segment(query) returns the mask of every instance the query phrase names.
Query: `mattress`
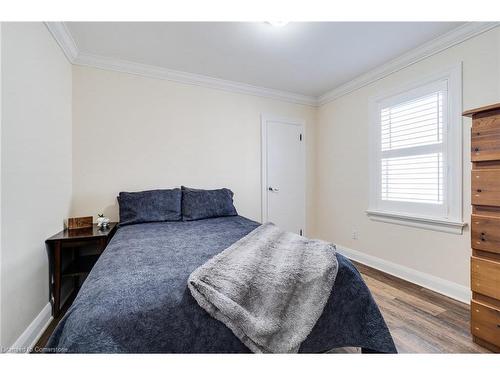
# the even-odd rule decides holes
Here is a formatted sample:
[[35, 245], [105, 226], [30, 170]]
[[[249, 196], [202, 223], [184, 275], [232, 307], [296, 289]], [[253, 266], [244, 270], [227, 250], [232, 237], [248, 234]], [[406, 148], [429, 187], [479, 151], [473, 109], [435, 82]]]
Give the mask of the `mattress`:
[[[186, 222], [167, 222], [136, 224], [120, 227], [86, 279], [73, 303], [52, 334], [46, 347], [48, 352], [93, 353], [246, 353], [250, 352], [224, 324], [208, 315], [196, 302], [188, 290], [187, 281], [190, 273], [209, 259], [256, 228], [260, 224], [240, 216], [232, 216]], [[369, 290], [353, 264], [345, 257], [337, 253], [339, 269], [331, 294], [322, 314], [312, 331], [301, 346], [299, 352], [310, 353], [324, 352], [339, 347], [360, 347], [365, 352], [395, 353], [396, 349], [388, 328]]]

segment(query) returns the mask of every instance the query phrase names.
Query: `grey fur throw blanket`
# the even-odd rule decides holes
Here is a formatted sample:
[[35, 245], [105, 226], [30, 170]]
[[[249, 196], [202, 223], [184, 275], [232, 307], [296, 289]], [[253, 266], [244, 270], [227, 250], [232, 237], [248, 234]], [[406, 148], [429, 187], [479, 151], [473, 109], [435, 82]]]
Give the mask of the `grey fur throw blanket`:
[[195, 270], [189, 277], [188, 284], [191, 293], [198, 303], [213, 317], [224, 323], [251, 351], [258, 353], [296, 353], [318, 320], [330, 295], [338, 270], [338, 265], [334, 245], [320, 240], [311, 240], [293, 233], [283, 231], [270, 222], [260, 226]]

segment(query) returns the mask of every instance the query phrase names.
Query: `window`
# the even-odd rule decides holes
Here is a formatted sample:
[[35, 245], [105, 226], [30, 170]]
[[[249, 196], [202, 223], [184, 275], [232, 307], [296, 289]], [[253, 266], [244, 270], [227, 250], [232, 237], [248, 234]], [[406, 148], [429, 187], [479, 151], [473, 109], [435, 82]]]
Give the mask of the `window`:
[[372, 104], [371, 161], [371, 193], [368, 214], [374, 219], [451, 232], [461, 233], [463, 225], [461, 215], [461, 162], [461, 122], [460, 105], [461, 89], [459, 69], [454, 69], [422, 84], [389, 96], [374, 99]]

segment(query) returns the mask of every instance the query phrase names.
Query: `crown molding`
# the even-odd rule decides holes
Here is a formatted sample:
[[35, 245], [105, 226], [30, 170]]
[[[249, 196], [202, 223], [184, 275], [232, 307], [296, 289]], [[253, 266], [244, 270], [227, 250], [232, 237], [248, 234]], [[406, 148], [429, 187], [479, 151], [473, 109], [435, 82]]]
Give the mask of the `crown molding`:
[[76, 65], [93, 67], [103, 69], [138, 75], [151, 78], [162, 79], [181, 83], [244, 94], [275, 99], [300, 104], [314, 106], [318, 105], [316, 97], [276, 90], [233, 81], [225, 80], [197, 74], [173, 70], [165, 68], [123, 60], [105, 57], [103, 56], [79, 52], [73, 63]]
[[315, 97], [267, 88], [233, 81], [225, 80], [207, 76], [185, 72], [123, 60], [87, 53], [79, 50], [70, 32], [64, 22], [45, 22], [46, 26], [63, 51], [70, 63], [75, 65], [86, 66], [108, 70], [138, 75], [151, 78], [162, 79], [181, 83], [238, 93], [274, 99], [299, 104], [313, 106], [317, 106], [317, 98]]
[[422, 60], [489, 30], [499, 26], [500, 22], [467, 22], [467, 23], [454, 29], [443, 35], [419, 46], [404, 54], [366, 73], [361, 75], [350, 81], [322, 95], [318, 99], [318, 105], [320, 106], [356, 90], [416, 63]]
[[383, 78], [464, 41], [499, 26], [500, 22], [469, 22], [398, 57], [318, 97], [310, 96], [267, 88], [253, 85], [159, 67], [101, 56], [79, 51], [76, 44], [64, 22], [45, 22], [47, 27], [61, 48], [68, 59], [72, 64], [122, 72], [153, 78], [168, 80], [181, 83], [273, 99], [311, 106], [320, 106]]
[[73, 64], [79, 52], [76, 44], [71, 34], [67, 28], [64, 22], [45, 22], [45, 24], [51, 34], [59, 45], [69, 62]]

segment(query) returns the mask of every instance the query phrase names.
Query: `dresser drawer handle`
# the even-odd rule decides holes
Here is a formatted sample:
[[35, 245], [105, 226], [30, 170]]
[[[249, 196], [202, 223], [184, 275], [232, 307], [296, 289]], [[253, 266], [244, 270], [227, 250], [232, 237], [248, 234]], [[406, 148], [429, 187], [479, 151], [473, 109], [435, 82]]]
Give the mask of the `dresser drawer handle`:
[[477, 147], [473, 150], [476, 152], [479, 152], [479, 147]]
[[485, 235], [484, 231], [482, 234], [481, 232], [481, 239], [480, 237], [481, 241], [486, 241]]
[[482, 191], [482, 189], [477, 189], [476, 191], [479, 193], [483, 192]]

